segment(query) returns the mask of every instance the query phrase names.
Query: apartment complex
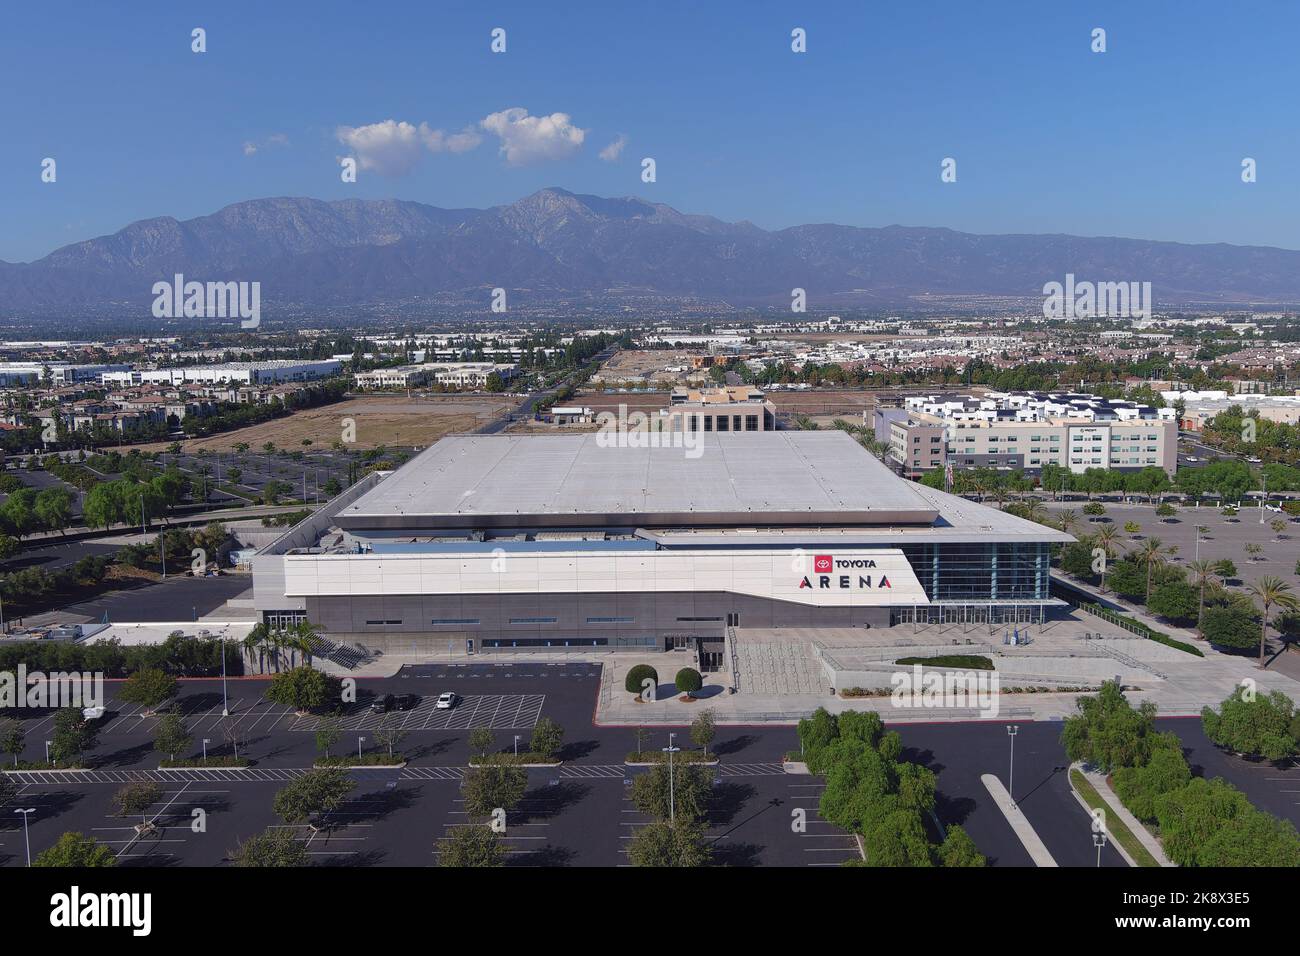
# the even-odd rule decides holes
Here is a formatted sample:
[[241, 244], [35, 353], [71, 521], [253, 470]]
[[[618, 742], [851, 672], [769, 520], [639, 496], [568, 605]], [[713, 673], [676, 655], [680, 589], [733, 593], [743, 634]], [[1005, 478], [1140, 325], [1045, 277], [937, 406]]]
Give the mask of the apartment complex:
[[1159, 409], [1139, 403], [1073, 393], [989, 393], [981, 399], [966, 395], [937, 395], [908, 398], [903, 409], [876, 409], [873, 422], [878, 434], [888, 434], [889, 457], [905, 476], [914, 478], [935, 468], [971, 469], [978, 468], [1039, 473], [1045, 465], [1056, 465], [1078, 473], [1094, 468], [1128, 471], [1157, 466], [1173, 477], [1177, 466], [1177, 426], [1172, 409]]

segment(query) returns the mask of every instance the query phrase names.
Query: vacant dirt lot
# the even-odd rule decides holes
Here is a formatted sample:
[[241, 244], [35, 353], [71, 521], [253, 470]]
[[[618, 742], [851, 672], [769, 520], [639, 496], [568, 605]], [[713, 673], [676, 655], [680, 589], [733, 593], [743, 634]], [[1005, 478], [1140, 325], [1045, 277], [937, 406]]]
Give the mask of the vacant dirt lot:
[[[691, 358], [702, 353], [698, 352], [660, 350], [620, 350], [601, 366], [598, 373], [602, 380], [610, 382], [625, 380], [642, 380], [653, 384], [667, 387], [684, 381], [691, 372]], [[671, 368], [682, 369], [675, 372], [667, 370]]]
[[327, 448], [342, 437], [343, 418], [355, 420], [355, 448], [365, 449], [380, 446], [426, 446], [449, 434], [472, 431], [514, 405], [512, 401], [485, 397], [439, 397], [427, 399], [409, 399], [403, 396], [361, 398], [296, 413], [284, 418], [224, 434], [185, 441], [182, 446], [189, 452], [201, 447], [213, 450], [226, 450], [243, 441], [256, 450], [269, 441], [282, 448], [298, 448], [303, 439], [311, 439], [314, 445]]

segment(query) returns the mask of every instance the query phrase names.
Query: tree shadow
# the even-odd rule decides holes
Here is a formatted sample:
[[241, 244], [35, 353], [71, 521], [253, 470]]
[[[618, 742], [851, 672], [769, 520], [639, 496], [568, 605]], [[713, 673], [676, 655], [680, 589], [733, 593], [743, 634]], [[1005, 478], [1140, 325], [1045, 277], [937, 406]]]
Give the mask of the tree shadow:
[[760, 740], [755, 734], [741, 734], [727, 740], [715, 743], [712, 748], [714, 755], [723, 756], [738, 753]]
[[713, 787], [708, 814], [711, 824], [717, 827], [731, 827], [736, 816], [754, 796], [756, 792], [755, 788], [747, 784], [724, 782]]
[[722, 867], [757, 867], [762, 865], [761, 854], [765, 847], [759, 844], [747, 843], [714, 843], [711, 847], [710, 860], [708, 865]]
[[[104, 753], [97, 753], [95, 757], [95, 765], [100, 766], [107, 766], [118, 767], [132, 765], [142, 760], [149, 754], [154, 752], [153, 742], [144, 742], [139, 744], [115, 751]], [[165, 758], [161, 755], [157, 755], [160, 761]]]
[[518, 807], [510, 813], [510, 819], [517, 825], [556, 817], [566, 809], [582, 801], [590, 793], [590, 786], [563, 779], [559, 784], [535, 787], [525, 792]]
[[558, 753], [558, 758], [563, 761], [575, 761], [587, 756], [599, 749], [600, 743], [595, 740], [586, 740], [584, 741], [575, 741], [565, 744]]
[[548, 845], [547, 847], [507, 856], [505, 866], [510, 867], [561, 867], [568, 866], [575, 855], [573, 851], [566, 847]]

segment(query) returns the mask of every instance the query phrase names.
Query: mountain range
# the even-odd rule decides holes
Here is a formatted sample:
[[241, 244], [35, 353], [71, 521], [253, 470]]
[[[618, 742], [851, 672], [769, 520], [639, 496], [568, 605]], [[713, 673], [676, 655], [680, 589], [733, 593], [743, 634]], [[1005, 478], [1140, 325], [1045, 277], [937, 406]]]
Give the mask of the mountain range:
[[509, 205], [483, 209], [445, 209], [409, 201], [270, 198], [238, 202], [210, 215], [182, 221], [169, 217], [140, 220], [111, 235], [69, 244], [32, 263], [0, 263], [0, 311], [35, 315], [87, 310], [148, 311], [153, 283], [182, 272], [187, 280], [260, 281], [264, 308], [290, 304], [310, 307], [488, 305], [492, 287], [506, 288], [510, 303], [692, 301], [726, 306], [789, 306], [792, 288], [806, 289], [809, 309], [914, 307], [966, 296], [1041, 299], [1043, 283], [1055, 280], [1150, 281], [1156, 309], [1180, 305], [1287, 304], [1300, 302], [1300, 252], [1276, 248], [1060, 235], [977, 235], [944, 228], [890, 226], [877, 229], [814, 223], [769, 232], [747, 222], [731, 223], [635, 198], [602, 198], [549, 187]]

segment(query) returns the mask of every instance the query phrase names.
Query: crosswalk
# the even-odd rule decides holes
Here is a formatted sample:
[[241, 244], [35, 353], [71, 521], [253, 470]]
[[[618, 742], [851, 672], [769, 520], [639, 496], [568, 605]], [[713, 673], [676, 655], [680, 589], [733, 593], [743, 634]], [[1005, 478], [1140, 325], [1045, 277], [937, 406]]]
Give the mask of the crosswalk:
[[[120, 784], [143, 781], [165, 783], [221, 782], [230, 783], [284, 782], [306, 774], [309, 768], [247, 768], [194, 767], [162, 769], [83, 770], [31, 770], [5, 771], [5, 775], [15, 783], [25, 786], [72, 786], [94, 784]], [[458, 781], [463, 778], [466, 768], [459, 766], [408, 766], [400, 770], [361, 767], [349, 768], [350, 772], [362, 777], [380, 776], [390, 780], [395, 772], [398, 779]], [[614, 779], [628, 777], [641, 770], [621, 764], [569, 764], [551, 768], [549, 772], [562, 779]], [[722, 764], [714, 768], [715, 774], [723, 778], [732, 777], [784, 775], [781, 763], [751, 763], [747, 764]]]

